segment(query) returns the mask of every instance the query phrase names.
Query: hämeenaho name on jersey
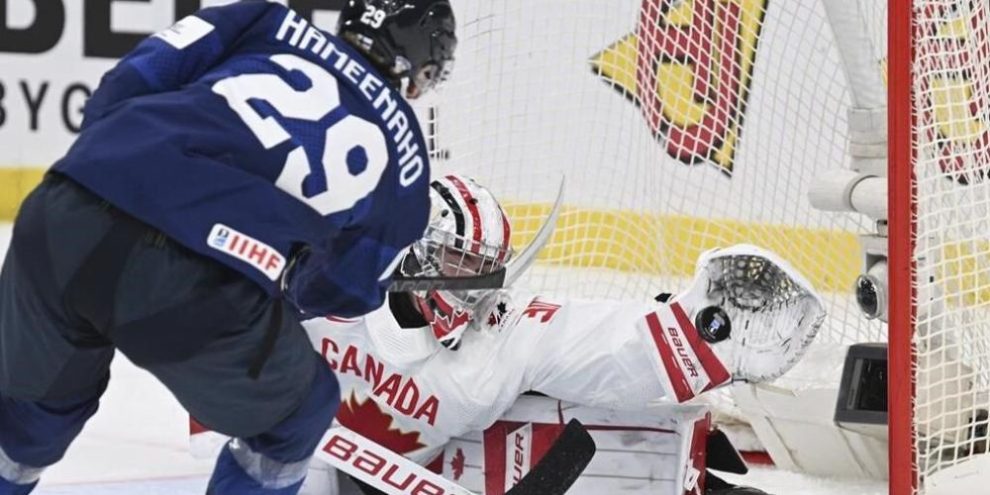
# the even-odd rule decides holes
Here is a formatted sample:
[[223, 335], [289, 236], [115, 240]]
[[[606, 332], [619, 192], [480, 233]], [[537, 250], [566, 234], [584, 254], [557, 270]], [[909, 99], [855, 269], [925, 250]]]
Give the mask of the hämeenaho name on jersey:
[[286, 14], [276, 34], [276, 39], [289, 45], [294, 48], [311, 53], [332, 64], [333, 70], [341, 77], [357, 85], [360, 93], [379, 112], [399, 152], [400, 182], [403, 186], [408, 186], [416, 181], [422, 174], [425, 169], [425, 164], [410, 123], [410, 117], [400, 108], [395, 95], [379, 77], [367, 71], [362, 63], [353, 59], [320, 30], [290, 9]]

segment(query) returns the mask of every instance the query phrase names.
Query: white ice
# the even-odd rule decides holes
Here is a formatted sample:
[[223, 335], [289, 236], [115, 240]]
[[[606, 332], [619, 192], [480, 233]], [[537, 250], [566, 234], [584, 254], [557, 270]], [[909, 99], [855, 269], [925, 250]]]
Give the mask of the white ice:
[[[64, 460], [46, 471], [36, 495], [203, 495], [211, 466], [211, 462], [197, 461], [187, 454], [187, 417], [185, 412], [156, 380], [118, 354], [111, 371], [112, 379], [99, 411], [69, 450]], [[883, 481], [822, 479], [773, 469], [755, 468], [746, 477], [725, 476], [729, 480], [761, 488], [774, 495], [887, 495], [887, 485]], [[10, 225], [0, 225], [0, 259], [5, 255], [11, 232]]]

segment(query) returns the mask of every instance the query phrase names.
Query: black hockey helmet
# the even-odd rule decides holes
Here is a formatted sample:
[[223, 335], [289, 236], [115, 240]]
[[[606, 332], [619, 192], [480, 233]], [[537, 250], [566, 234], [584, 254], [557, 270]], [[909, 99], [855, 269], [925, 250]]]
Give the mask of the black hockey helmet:
[[456, 24], [452, 8], [448, 0], [348, 0], [339, 17], [338, 35], [362, 52], [398, 87], [403, 79], [408, 78], [406, 97], [415, 98], [444, 80], [451, 70], [457, 43], [455, 31]]

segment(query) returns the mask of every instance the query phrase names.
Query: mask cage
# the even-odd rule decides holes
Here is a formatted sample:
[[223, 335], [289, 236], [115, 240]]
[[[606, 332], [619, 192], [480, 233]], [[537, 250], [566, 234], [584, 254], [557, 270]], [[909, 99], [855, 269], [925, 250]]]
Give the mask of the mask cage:
[[[412, 255], [406, 257], [400, 267], [402, 275], [412, 277], [470, 277], [489, 274], [503, 267], [515, 255], [511, 247], [505, 248], [467, 238], [429, 225], [424, 236], [412, 246]], [[443, 293], [469, 307], [475, 305], [484, 298], [488, 290], [450, 290]]]

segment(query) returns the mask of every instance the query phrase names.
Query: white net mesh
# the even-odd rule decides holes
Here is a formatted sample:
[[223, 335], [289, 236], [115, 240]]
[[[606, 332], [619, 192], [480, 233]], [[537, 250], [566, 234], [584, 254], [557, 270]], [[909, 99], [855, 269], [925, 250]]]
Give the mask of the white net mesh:
[[990, 319], [990, 183], [987, 179], [990, 158], [990, 1], [915, 1], [913, 80], [915, 137], [916, 215], [916, 321], [913, 341], [916, 355], [915, 421], [917, 437], [917, 464], [922, 493], [930, 493], [954, 477], [963, 461], [977, 460], [987, 452], [987, 411], [990, 407]]
[[[884, 328], [860, 317], [850, 290], [862, 264], [856, 235], [874, 228], [867, 219], [813, 211], [806, 198], [809, 185], [821, 171], [849, 167], [846, 114], [853, 101], [824, 5], [818, 0], [771, 2], [763, 0], [499, 0], [455, 0], [461, 44], [453, 77], [435, 98], [426, 119], [437, 170], [464, 173], [491, 187], [506, 205], [515, 229], [513, 244], [519, 249], [540, 225], [549, 204], [516, 200], [533, 197], [531, 190], [552, 189], [556, 182], [531, 178], [534, 172], [560, 172], [568, 176], [567, 208], [540, 263], [521, 284], [556, 295], [645, 298], [685, 288], [699, 254], [712, 247], [748, 242], [777, 252], [809, 279], [828, 301], [829, 321], [818, 341], [834, 359], [788, 376], [796, 382], [838, 379], [843, 354], [831, 348], [849, 343], [884, 340]], [[841, 2], [837, 11], [859, 22], [882, 16], [882, 9], [859, 13], [857, 1]], [[881, 46], [873, 46], [866, 67], [879, 81]], [[882, 24], [873, 23], [872, 39], [881, 40]]]
[[[554, 180], [534, 178], [534, 173], [564, 173], [568, 180], [567, 206], [555, 237], [523, 285], [556, 295], [644, 299], [660, 291], [677, 292], [685, 287], [700, 251], [745, 241], [772, 250], [794, 265], [823, 294], [830, 315], [812, 353], [782, 381], [788, 386], [836, 385], [845, 344], [886, 340], [886, 327], [861, 318], [849, 289], [863, 266], [857, 235], [876, 230], [864, 216], [818, 213], [805, 200], [809, 185], [825, 170], [886, 166], [883, 155], [864, 158], [863, 136], [885, 137], [885, 129], [872, 129], [851, 115], [879, 109], [882, 125], [885, 105], [887, 2], [854, 0], [455, 0], [462, 42], [453, 79], [435, 99], [428, 121], [437, 170], [464, 172], [491, 186], [509, 207], [519, 248], [532, 236], [546, 213]], [[990, 401], [990, 179], [990, 0], [914, 0], [916, 57], [913, 62], [916, 196], [916, 378], [915, 419], [921, 492], [929, 493], [941, 474], [986, 451]], [[548, 202], [530, 201], [544, 192]]]

